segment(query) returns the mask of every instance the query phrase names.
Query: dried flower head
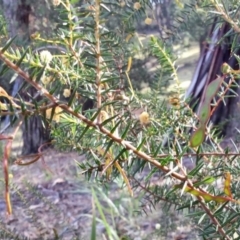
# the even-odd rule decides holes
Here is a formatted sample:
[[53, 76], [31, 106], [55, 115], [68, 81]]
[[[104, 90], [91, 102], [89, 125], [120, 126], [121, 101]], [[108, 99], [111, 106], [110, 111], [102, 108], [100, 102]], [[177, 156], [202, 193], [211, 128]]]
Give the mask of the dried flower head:
[[70, 89], [64, 89], [63, 94], [64, 97], [67, 98], [71, 95], [71, 93]]
[[150, 25], [152, 24], [152, 19], [148, 17], [145, 19], [145, 24]]
[[143, 125], [146, 125], [150, 123], [150, 118], [148, 113], [146, 112], [142, 112], [139, 116], [140, 123]]
[[168, 99], [170, 104], [172, 104], [170, 105], [177, 107], [175, 106], [180, 106], [180, 100], [178, 96], [170, 96], [172, 97], [168, 97], [170, 98]]
[[51, 61], [53, 57], [51, 53], [47, 50], [44, 50], [40, 52], [40, 59], [43, 64], [49, 64]]
[[53, 0], [52, 2], [54, 6], [58, 6], [61, 2], [61, 0]]
[[141, 8], [141, 4], [138, 2], [134, 3], [134, 6], [133, 7], [135, 10], [139, 10]]

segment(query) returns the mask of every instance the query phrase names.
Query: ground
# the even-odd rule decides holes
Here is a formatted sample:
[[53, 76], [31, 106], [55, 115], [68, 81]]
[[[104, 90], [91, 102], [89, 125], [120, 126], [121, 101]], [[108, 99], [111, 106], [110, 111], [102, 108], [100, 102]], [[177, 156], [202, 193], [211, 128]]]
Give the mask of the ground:
[[[11, 197], [13, 209], [13, 213], [10, 217], [6, 215], [6, 207], [4, 199], [4, 192], [3, 177], [0, 186], [1, 193], [0, 204], [0, 229], [1, 239], [22, 239], [26, 237], [30, 239], [90, 239], [92, 227], [92, 217], [95, 211], [98, 218], [97, 225], [97, 229], [98, 239], [106, 239], [106, 233], [107, 229], [102, 218], [98, 213], [99, 207], [93, 193], [96, 193], [98, 199], [110, 226], [123, 239], [133, 239], [137, 240], [146, 239], [192, 239], [198, 239], [192, 226], [189, 219], [182, 213], [178, 213], [170, 208], [167, 213], [167, 218], [164, 209], [164, 203], [160, 203], [154, 208], [139, 197], [139, 192], [135, 191], [135, 195], [132, 199], [125, 188], [122, 188], [122, 180], [118, 179], [113, 183], [109, 183], [108, 189], [102, 188], [92, 181], [87, 181], [78, 166], [77, 163], [82, 161], [84, 157], [73, 152], [69, 153], [63, 153], [53, 149], [49, 149], [44, 154], [44, 162], [42, 159], [31, 165], [22, 167], [10, 163], [11, 189]], [[178, 71], [179, 77], [185, 88], [189, 82], [196, 63], [198, 52], [196, 44], [184, 52], [185, 56], [180, 59], [178, 63], [180, 67]], [[12, 158], [18, 155], [21, 145], [20, 141], [16, 141], [14, 145]], [[174, 82], [170, 88], [174, 87]], [[16, 238], [16, 234], [21, 235]]]
[[[75, 163], [82, 161], [82, 156], [79, 156], [75, 153], [60, 153], [54, 150], [46, 150], [44, 158], [44, 163], [41, 161], [26, 167], [20, 167], [16, 165], [11, 166], [12, 182], [12, 198], [13, 212], [12, 216], [7, 217], [5, 212], [6, 208], [4, 199], [0, 199], [0, 211], [1, 217], [0, 228], [3, 232], [7, 231], [19, 233], [21, 237], [27, 237], [30, 239], [53, 239], [56, 234], [62, 239], [90, 239], [91, 228], [94, 202], [92, 192], [92, 187], [96, 192], [106, 216], [113, 229], [121, 236], [127, 236], [131, 239], [162, 239], [193, 239], [192, 228], [188, 218], [183, 218], [182, 214], [176, 214], [173, 209], [168, 212], [169, 217], [167, 218], [162, 210], [163, 204], [158, 204], [155, 209], [148, 205], [143, 206], [144, 202], [139, 197], [137, 192], [132, 200], [126, 189], [122, 189], [120, 180], [110, 184], [110, 189], [104, 193], [92, 182], [87, 182], [84, 177], [80, 174], [80, 170]], [[103, 221], [99, 220], [97, 224], [98, 239], [104, 239], [106, 229]], [[144, 213], [144, 207], [148, 214]], [[7, 237], [3, 239], [15, 239]]]

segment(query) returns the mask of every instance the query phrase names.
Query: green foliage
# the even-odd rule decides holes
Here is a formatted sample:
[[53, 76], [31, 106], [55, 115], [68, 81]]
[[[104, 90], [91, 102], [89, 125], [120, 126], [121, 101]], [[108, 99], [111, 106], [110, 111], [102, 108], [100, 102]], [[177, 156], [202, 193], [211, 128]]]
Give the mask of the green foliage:
[[[84, 1], [79, 7], [71, 6], [70, 1], [66, 0], [56, 7], [61, 21], [57, 27], [54, 39], [45, 39], [35, 36], [36, 45], [46, 45], [44, 50], [16, 49], [10, 47], [10, 42], [1, 47], [2, 75], [9, 68], [24, 78], [26, 83], [36, 88], [43, 99], [37, 102], [33, 96], [28, 102], [10, 98], [10, 103], [5, 105], [7, 113], [19, 118], [19, 127], [30, 115], [40, 115], [46, 126], [50, 124], [55, 146], [61, 151], [72, 150], [85, 155], [85, 160], [78, 165], [88, 179], [103, 183], [121, 178], [130, 195], [135, 195], [140, 188], [148, 201], [154, 204], [163, 200], [167, 209], [174, 207], [179, 210], [188, 210], [189, 215], [199, 227], [199, 233], [203, 238], [214, 239], [218, 238], [231, 239], [237, 234], [240, 226], [239, 209], [238, 177], [240, 169], [238, 158], [240, 154], [223, 150], [220, 146], [220, 141], [211, 129], [211, 125], [208, 121], [213, 108], [227, 97], [225, 89], [229, 90], [233, 84], [237, 84], [235, 77], [240, 74], [235, 71], [226, 72], [224, 76], [232, 79], [228, 85], [222, 86], [222, 78], [218, 78], [208, 86], [199, 116], [193, 113], [185, 100], [181, 98], [179, 89], [177, 89], [175, 98], [169, 99], [169, 103], [159, 98], [160, 87], [155, 87], [149, 95], [142, 95], [135, 91], [130, 76], [132, 61], [135, 53], [133, 47], [136, 43], [134, 21], [143, 16], [150, 1], [140, 1], [141, 7], [135, 5], [136, 1]], [[174, 55], [165, 42], [152, 37], [149, 44], [151, 52], [159, 61], [160, 68], [157, 82], [152, 86], [161, 86], [161, 81], [165, 81], [163, 76], [167, 76], [179, 85]], [[120, 238], [106, 217], [97, 195], [93, 192], [94, 211], [92, 223], [91, 239], [96, 239], [96, 221], [103, 223], [110, 240]], [[93, 107], [85, 108], [83, 103], [87, 99], [93, 101]], [[193, 158], [195, 162], [191, 168], [186, 167]], [[5, 181], [9, 180], [6, 166], [5, 171]], [[217, 180], [222, 183], [224, 187], [218, 187]], [[10, 148], [8, 144], [5, 151], [6, 156]], [[120, 22], [111, 22], [116, 17]], [[229, 6], [224, 6], [224, 10], [229, 10]], [[158, 182], [153, 181], [157, 174]], [[205, 136], [210, 144], [204, 142]], [[195, 130], [192, 136], [188, 132]], [[37, 158], [42, 154], [40, 149]], [[207, 9], [212, 10], [214, 4]], [[144, 177], [138, 181], [139, 175]], [[200, 122], [200, 128], [195, 129]], [[7, 143], [12, 143], [10, 137]], [[24, 165], [22, 161], [16, 164]], [[114, 204], [109, 204], [116, 210]], [[161, 175], [163, 180], [159, 183]]]
[[[164, 83], [165, 84], [172, 80], [173, 81], [178, 83], [179, 82], [175, 66], [173, 64], [176, 59], [174, 56], [171, 48], [167, 46], [168, 45], [159, 40], [155, 37], [152, 36], [150, 42], [150, 48], [152, 53], [157, 59], [160, 66], [158, 68], [157, 74], [158, 79], [153, 83], [153, 87], [154, 89], [159, 91], [160, 94], [161, 90], [161, 86], [162, 88]], [[176, 91], [179, 92], [179, 90]]]
[[215, 97], [219, 90], [221, 84], [223, 83], [224, 77], [218, 77], [218, 78], [211, 82], [207, 87], [202, 99], [203, 99], [200, 104], [199, 113], [199, 122], [200, 126], [198, 128], [193, 134], [191, 137], [190, 142], [191, 146], [194, 147], [198, 147], [204, 140], [205, 136], [205, 132], [206, 126], [211, 116], [211, 103], [213, 98]]
[[180, 30], [179, 34], [183, 36], [189, 33], [191, 38], [198, 41], [204, 41], [205, 39], [206, 30], [210, 25], [211, 27], [213, 15], [209, 13], [209, 8], [210, 10], [212, 6], [210, 1], [209, 0], [205, 1], [193, 0], [195, 1], [188, 0], [184, 0], [186, 1], [183, 1], [182, 9], [177, 11], [176, 13], [175, 22], [175, 26]]

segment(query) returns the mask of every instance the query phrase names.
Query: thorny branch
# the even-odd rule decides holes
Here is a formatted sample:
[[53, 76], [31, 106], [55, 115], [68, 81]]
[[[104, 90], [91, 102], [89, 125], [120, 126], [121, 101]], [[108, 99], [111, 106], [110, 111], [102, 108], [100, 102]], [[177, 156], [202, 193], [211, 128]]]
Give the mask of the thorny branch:
[[[133, 152], [137, 156], [145, 161], [149, 162], [157, 168], [170, 175], [174, 178], [181, 181], [193, 189], [196, 189], [192, 182], [184, 172], [180, 174], [172, 170], [166, 166], [164, 166], [158, 161], [144, 152], [139, 150], [130, 143], [121, 138], [104, 127], [98, 122], [96, 123], [90, 120], [81, 114], [74, 111], [72, 108], [65, 104], [62, 104], [57, 98], [52, 95], [43, 87], [36, 82], [33, 81], [28, 74], [15, 64], [10, 61], [5, 57], [3, 52], [0, 50], [0, 58], [8, 67], [12, 69], [23, 78], [30, 84], [35, 88], [44, 96], [50, 100], [54, 106], [57, 106], [63, 109], [67, 113], [71, 115], [76, 117], [81, 120], [87, 125], [93, 127], [112, 140], [116, 143], [122, 146], [129, 151]], [[218, 221], [207, 207], [203, 200], [201, 196], [197, 196], [201, 206], [208, 215], [212, 221], [216, 226], [219, 233], [227, 239], [229, 239], [224, 230]], [[12, 211], [9, 209], [9, 213]]]
[[[88, 125], [98, 130], [108, 137], [113, 140], [117, 143], [121, 145], [128, 150], [132, 151], [135, 154], [140, 158], [141, 158], [151, 163], [158, 168], [167, 173], [171, 170], [167, 166], [163, 166], [156, 160], [142, 151], [138, 151], [133, 145], [117, 136], [113, 134], [108, 130], [105, 128], [100, 124], [94, 122], [88, 119], [83, 115], [79, 113], [76, 113], [72, 108], [65, 104], [60, 103], [58, 99], [50, 94], [47, 90], [36, 82], [35, 82], [31, 79], [27, 73], [26, 73], [19, 67], [4, 57], [4, 53], [0, 52], [0, 57], [2, 61], [4, 61], [7, 66], [15, 71], [30, 84], [43, 94], [42, 95], [49, 99], [55, 106], [59, 106], [61, 108], [66, 112], [78, 118]], [[176, 178], [182, 181], [183, 181], [187, 180], [183, 176], [177, 173], [174, 172], [170, 174]]]

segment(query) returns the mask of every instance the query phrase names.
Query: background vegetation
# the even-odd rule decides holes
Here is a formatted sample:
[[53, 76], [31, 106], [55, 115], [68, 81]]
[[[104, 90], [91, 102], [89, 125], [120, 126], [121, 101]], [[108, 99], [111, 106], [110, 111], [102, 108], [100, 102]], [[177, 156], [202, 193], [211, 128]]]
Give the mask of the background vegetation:
[[[27, 216], [34, 226], [30, 238], [55, 239], [90, 239], [135, 239], [140, 238], [165, 239], [170, 234], [163, 229], [170, 231], [177, 229], [173, 222], [168, 222], [167, 227], [157, 223], [146, 234], [140, 232], [145, 227], [139, 222], [132, 223], [136, 213], [133, 209], [150, 214], [149, 206], [156, 207], [161, 202], [166, 215], [161, 215], [168, 220], [174, 210], [193, 219], [194, 225], [189, 224], [191, 239], [239, 239], [239, 195], [238, 190], [239, 178], [238, 144], [233, 141], [233, 148], [222, 147], [222, 136], [212, 126], [211, 118], [218, 106], [228, 98], [237, 96], [239, 72], [226, 63], [222, 67], [221, 75], [206, 83], [204, 92], [198, 101], [199, 111], [194, 113], [193, 99], [185, 99], [180, 88], [180, 82], [177, 75], [176, 54], [172, 46], [178, 44], [183, 47], [188, 47], [192, 38], [201, 42], [207, 18], [207, 24], [215, 23], [217, 17], [216, 28], [228, 23], [231, 29], [223, 37], [232, 34], [233, 39], [230, 43], [232, 54], [239, 60], [234, 43], [238, 42], [239, 29], [237, 19], [240, 4], [236, 1], [221, 1], [221, 4], [214, 1], [92, 1], [61, 1], [54, 0], [44, 5], [37, 3], [30, 6], [28, 1], [21, 1], [18, 7], [27, 10], [28, 21], [23, 12], [18, 18], [28, 25], [28, 37], [21, 27], [16, 37], [10, 35], [10, 29], [7, 17], [1, 19], [3, 34], [0, 53], [2, 85], [0, 89], [1, 103], [1, 116], [9, 116], [12, 130], [9, 134], [2, 131], [0, 137], [3, 144], [3, 185], [7, 214], [12, 214], [11, 194], [15, 202], [20, 201], [27, 209]], [[15, 158], [16, 176], [21, 176], [19, 169], [24, 166], [34, 171], [34, 167], [40, 160], [47, 170], [48, 165], [45, 147], [52, 144], [56, 150], [52, 157], [55, 162], [62, 158], [76, 158], [77, 166], [68, 172], [66, 164], [59, 172], [65, 176], [73, 174], [76, 178], [64, 188], [65, 181], [59, 179], [52, 183], [57, 197], [46, 191], [44, 196], [39, 193], [41, 188], [50, 189], [46, 186], [36, 186], [34, 177], [27, 180], [27, 190], [17, 189], [21, 182], [10, 181], [9, 166], [13, 141], [22, 125], [23, 132], [30, 128], [36, 131], [41, 128], [28, 120], [37, 116], [46, 132], [50, 133], [50, 141], [41, 142], [37, 152]], [[71, 224], [64, 222], [60, 203], [71, 197], [71, 201], [79, 202], [84, 201], [93, 204], [90, 212], [79, 211], [67, 217], [72, 220]], [[2, 235], [6, 239], [14, 238], [22, 240], [26, 233], [17, 231], [1, 222]], [[82, 197], [83, 188], [74, 192], [73, 187], [85, 184], [79, 176], [79, 170], [92, 184], [91, 191]], [[176, 82], [175, 94], [168, 98], [163, 97], [170, 81]], [[39, 213], [37, 209], [42, 203], [45, 209], [41, 214], [42, 219], [47, 214], [54, 224], [42, 222], [38, 219]], [[90, 219], [90, 225], [81, 230], [78, 225], [82, 216]], [[150, 60], [157, 66], [153, 73], [145, 69]], [[148, 85], [148, 92], [140, 92], [142, 82]], [[16, 95], [10, 94], [17, 82], [19, 87]], [[149, 37], [143, 36], [143, 32], [151, 32], [158, 30]], [[111, 188], [119, 190], [115, 195], [111, 195]], [[49, 178], [48, 173], [44, 174], [43, 179]], [[119, 191], [120, 186], [124, 188], [125, 192]], [[79, 209], [77, 204], [71, 208]]]

